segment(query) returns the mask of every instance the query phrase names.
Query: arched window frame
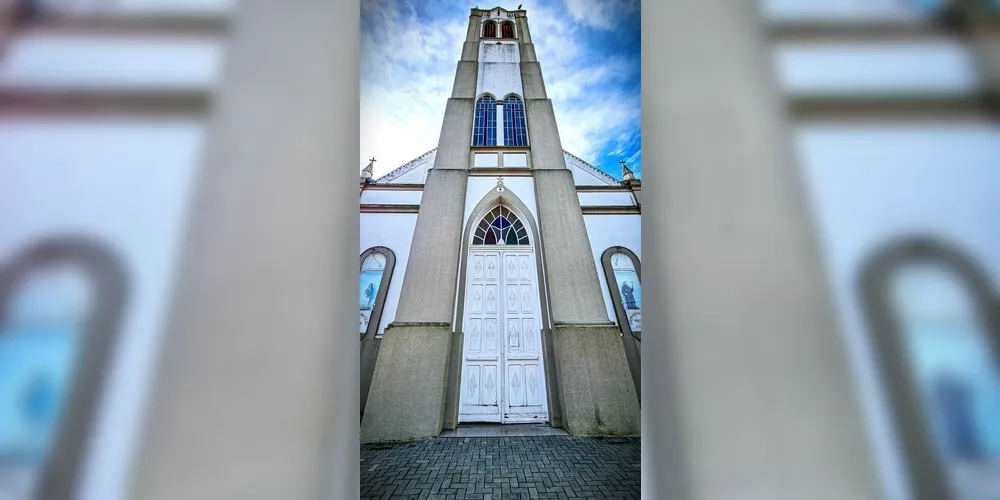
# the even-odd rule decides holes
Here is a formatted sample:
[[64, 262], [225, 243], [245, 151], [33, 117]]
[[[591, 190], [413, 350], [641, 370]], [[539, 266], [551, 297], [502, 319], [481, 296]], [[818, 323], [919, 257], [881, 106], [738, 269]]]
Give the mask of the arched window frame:
[[473, 129], [473, 139], [472, 146], [477, 147], [487, 147], [496, 146], [497, 128], [497, 102], [495, 97], [489, 94], [483, 94], [477, 100], [475, 105]]
[[490, 39], [498, 37], [498, 27], [495, 21], [488, 20], [484, 22], [483, 29], [483, 38], [490, 38]]
[[359, 280], [361, 271], [367, 258], [375, 254], [379, 254], [383, 256], [386, 262], [380, 279], [380, 283], [372, 309], [367, 329], [364, 333], [360, 335], [360, 339], [364, 340], [368, 338], [379, 338], [378, 329], [381, 322], [385, 303], [396, 261], [395, 256], [391, 249], [381, 246], [375, 246], [366, 250], [360, 255], [359, 268]]
[[857, 283], [866, 321], [877, 354], [878, 366], [890, 404], [890, 413], [908, 471], [909, 489], [915, 500], [951, 500], [953, 496], [944, 463], [939, 457], [919, 386], [913, 381], [910, 362], [905, 354], [907, 346], [903, 337], [902, 319], [896, 312], [893, 297], [893, 281], [898, 272], [913, 264], [933, 264], [948, 271], [966, 289], [973, 301], [972, 307], [984, 326], [994, 362], [1000, 364], [1000, 320], [997, 295], [986, 274], [975, 262], [958, 249], [935, 238], [922, 236], [917, 236], [904, 239], [875, 251], [864, 263], [860, 270]]
[[524, 102], [517, 94], [509, 94], [503, 98], [503, 116], [504, 138], [504, 146], [529, 146], [528, 137], [526, 116], [526, 112]]
[[641, 288], [641, 264], [639, 259], [634, 252], [627, 248], [622, 246], [612, 246], [604, 251], [601, 258], [602, 267], [605, 273], [606, 283], [612, 298], [613, 306], [619, 326], [623, 334], [631, 335], [638, 340], [641, 340], [641, 332], [633, 332], [625, 310], [622, 304], [623, 300], [620, 291], [617, 286], [617, 281], [612, 264], [612, 258], [614, 254], [619, 253], [624, 254], [630, 258], [635, 269], [636, 275], [639, 280]]
[[[473, 230], [471, 245], [476, 246], [502, 245], [507, 246], [531, 246], [529, 229], [520, 219], [514, 211], [503, 205], [498, 205], [481, 217], [479, 222]], [[505, 220], [507, 225], [502, 225]], [[511, 242], [512, 236], [515, 241]], [[493, 242], [490, 244], [491, 236]]]
[[500, 38], [507, 39], [515, 39], [516, 35], [515, 26], [513, 22], [509, 21], [505, 21], [501, 23], [499, 32]]
[[127, 274], [121, 258], [105, 246], [88, 238], [64, 237], [45, 240], [25, 250], [0, 267], [0, 325], [6, 324], [11, 302], [18, 292], [22, 283], [35, 271], [66, 265], [79, 269], [90, 282], [91, 298], [89, 313], [82, 323], [82, 342], [78, 348], [73, 366], [72, 386], [66, 394], [51, 450], [42, 466], [35, 492], [35, 498], [71, 498], [76, 495], [88, 455], [88, 449], [105, 391], [109, 366], [117, 346], [123, 314], [129, 292]]

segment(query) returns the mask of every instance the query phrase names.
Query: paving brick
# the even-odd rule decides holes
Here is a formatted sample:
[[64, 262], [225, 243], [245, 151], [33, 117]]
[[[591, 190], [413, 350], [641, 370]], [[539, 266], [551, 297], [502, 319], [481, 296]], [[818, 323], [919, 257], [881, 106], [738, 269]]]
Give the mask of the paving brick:
[[523, 498], [534, 499], [557, 498], [605, 498], [638, 499], [640, 494], [640, 440], [636, 438], [587, 438], [567, 436], [436, 438], [404, 443], [365, 444], [361, 448], [361, 498]]

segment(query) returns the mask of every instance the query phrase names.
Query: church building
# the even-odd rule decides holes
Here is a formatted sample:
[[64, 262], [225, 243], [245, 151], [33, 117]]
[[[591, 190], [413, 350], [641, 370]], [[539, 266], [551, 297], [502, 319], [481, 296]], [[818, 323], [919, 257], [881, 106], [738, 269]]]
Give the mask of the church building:
[[548, 97], [525, 10], [472, 8], [452, 91], [447, 101], [438, 146], [379, 178], [373, 178], [374, 157], [360, 178], [360, 251], [361, 429], [363, 442], [410, 439], [433, 436], [464, 423], [547, 423], [576, 435], [639, 435], [641, 316], [641, 183], [622, 160], [622, 181], [562, 148], [552, 103]]

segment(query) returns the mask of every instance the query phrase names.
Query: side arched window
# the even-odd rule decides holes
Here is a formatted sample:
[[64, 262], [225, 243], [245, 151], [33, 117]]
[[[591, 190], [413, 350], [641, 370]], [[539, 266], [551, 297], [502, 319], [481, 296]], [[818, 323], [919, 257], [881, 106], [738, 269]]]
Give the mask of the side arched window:
[[883, 250], [868, 262], [861, 277], [869, 324], [876, 341], [897, 428], [907, 457], [911, 489], [917, 499], [944, 499], [987, 498], [990, 492], [1000, 491], [1000, 406], [1000, 336], [998, 329], [994, 290], [976, 264], [954, 249], [930, 240], [914, 240]]
[[484, 95], [477, 100], [475, 108], [473, 138], [473, 146], [496, 146], [496, 120], [497, 106], [495, 98], [488, 95]]
[[512, 95], [505, 98], [503, 107], [504, 143], [505, 146], [526, 146], [528, 143], [527, 139], [525, 109], [523, 103], [519, 97]]
[[514, 32], [514, 28], [513, 23], [507, 22], [502, 23], [501, 30], [502, 38], [509, 39], [515, 38]]
[[386, 247], [372, 247], [361, 254], [361, 264], [359, 284], [359, 299], [360, 305], [359, 332], [362, 339], [369, 336], [377, 334], [387, 292], [395, 261], [393, 252]]
[[631, 333], [638, 337], [642, 330], [641, 299], [640, 265], [638, 257], [630, 250], [624, 247], [616, 246], [607, 249], [602, 256], [602, 263], [620, 327], [624, 333]]
[[487, 21], [484, 25], [484, 29], [483, 38], [496, 38], [497, 34], [496, 23], [492, 21]]
[[59, 240], [45, 242], [17, 256], [0, 270], [0, 483], [6, 498], [70, 498], [74, 496], [87, 454], [87, 445], [102, 395], [107, 368], [115, 343], [125, 296], [125, 275], [119, 260], [103, 248], [90, 242]]

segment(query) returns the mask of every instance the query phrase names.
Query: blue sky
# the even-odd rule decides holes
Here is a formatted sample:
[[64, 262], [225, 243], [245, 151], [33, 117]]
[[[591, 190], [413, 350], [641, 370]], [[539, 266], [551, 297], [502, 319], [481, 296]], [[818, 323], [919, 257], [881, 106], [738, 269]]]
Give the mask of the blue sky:
[[553, 100], [563, 148], [620, 179], [622, 158], [641, 178], [640, 77], [640, 0], [517, 0], [508, 4], [478, 3], [474, 1], [362, 0], [361, 81], [361, 155], [359, 171], [373, 155], [377, 159], [375, 175], [382, 175], [437, 146], [445, 105], [450, 94], [471, 7], [514, 9], [521, 2], [526, 12], [549, 96]]

